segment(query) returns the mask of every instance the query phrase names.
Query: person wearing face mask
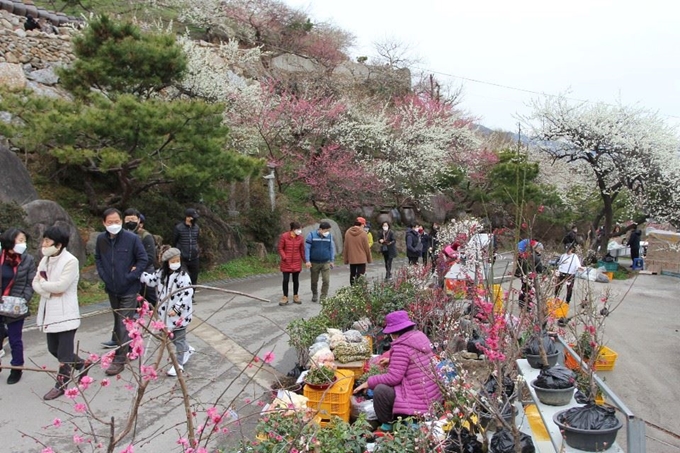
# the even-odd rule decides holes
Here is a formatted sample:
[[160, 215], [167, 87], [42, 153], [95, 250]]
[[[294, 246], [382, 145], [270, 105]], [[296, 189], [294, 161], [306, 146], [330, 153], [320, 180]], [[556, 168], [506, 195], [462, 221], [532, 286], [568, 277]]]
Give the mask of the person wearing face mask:
[[142, 272], [147, 268], [148, 258], [147, 253], [138, 235], [123, 229], [123, 217], [120, 211], [114, 208], [107, 208], [102, 215], [102, 223], [106, 230], [97, 237], [95, 249], [95, 262], [97, 271], [104, 284], [114, 316], [114, 331], [118, 348], [113, 362], [106, 371], [106, 375], [116, 375], [123, 371], [129, 348], [129, 336], [123, 320], [127, 318], [134, 318], [138, 307], [137, 296], [141, 288], [140, 279]]
[[[0, 276], [2, 295], [7, 296], [20, 297], [30, 302], [34, 292], [32, 285], [36, 272], [35, 260], [27, 251], [27, 234], [22, 230], [15, 228], [9, 228], [0, 237], [0, 242], [2, 249], [0, 256]], [[24, 363], [22, 332], [25, 318], [29, 316], [29, 312], [18, 317], [0, 316], [0, 335], [0, 345], [2, 345], [6, 335], [9, 339], [12, 358], [10, 363], [14, 367], [23, 367]], [[7, 384], [16, 384], [21, 378], [23, 372], [19, 369], [12, 369], [7, 380]]]
[[283, 274], [283, 281], [282, 285], [283, 291], [283, 295], [278, 305], [284, 306], [289, 303], [289, 281], [292, 274], [293, 286], [293, 302], [296, 304], [302, 304], [301, 300], [298, 294], [299, 290], [299, 276], [302, 269], [302, 262], [305, 256], [305, 242], [301, 236], [302, 232], [301, 225], [297, 222], [290, 222], [290, 230], [282, 234], [279, 240], [278, 247], [278, 251], [280, 258], [280, 269]]
[[407, 255], [408, 261], [410, 265], [417, 265], [419, 260], [422, 255], [423, 245], [421, 241], [420, 232], [422, 228], [421, 224], [416, 223], [412, 223], [410, 227], [405, 236], [406, 247], [407, 251]]
[[378, 236], [378, 242], [380, 245], [380, 251], [384, 258], [386, 274], [385, 279], [390, 280], [392, 276], [392, 264], [393, 260], [397, 255], [396, 243], [393, 231], [391, 230], [389, 222], [383, 222], [381, 226], [381, 230]]
[[[144, 271], [150, 273], [154, 272], [157, 265], [156, 260], [157, 253], [155, 240], [152, 234], [143, 228], [144, 223], [142, 220], [143, 216], [137, 209], [131, 208], [124, 211], [124, 229], [135, 233], [139, 236], [146, 251], [148, 260], [147, 266]], [[151, 305], [155, 306], [157, 301], [155, 291], [143, 284], [140, 293]]]
[[[175, 350], [180, 372], [184, 371], [184, 366], [195, 351], [188, 343], [186, 337], [186, 328], [192, 319], [193, 311], [193, 301], [194, 291], [190, 276], [182, 265], [181, 252], [178, 248], [170, 248], [162, 254], [162, 263], [159, 269], [153, 273], [144, 272], [141, 278], [142, 282], [150, 287], [156, 288], [159, 302], [158, 309], [158, 317], [164, 321], [169, 331], [173, 333], [172, 340]], [[169, 376], [177, 376], [177, 371], [173, 365], [165, 372]]]
[[184, 221], [177, 224], [174, 231], [173, 247], [178, 248], [181, 252], [182, 261], [188, 272], [191, 278], [192, 285], [196, 285], [198, 282], [200, 255], [199, 243], [200, 229], [196, 222], [200, 216], [195, 208], [189, 208], [185, 210], [185, 217]]
[[350, 268], [350, 285], [354, 285], [358, 278], [362, 277], [365, 273], [367, 263], [372, 263], [372, 256], [368, 242], [368, 238], [363, 228], [361, 220], [357, 219], [352, 227], [347, 230], [345, 234], [343, 255], [345, 264], [349, 264]]
[[311, 269], [311, 280], [312, 302], [319, 302], [318, 284], [319, 276], [322, 278], [321, 297], [321, 303], [325, 300], [328, 294], [330, 283], [330, 270], [334, 267], [335, 255], [335, 244], [331, 232], [331, 224], [323, 220], [319, 225], [318, 229], [310, 232], [305, 239], [305, 258], [306, 268]]
[[370, 222], [366, 221], [366, 219], [362, 217], [357, 217], [356, 221], [361, 223], [363, 228], [367, 235], [369, 246], [370, 249], [372, 247], [374, 243], [374, 239], [372, 234], [370, 230], [371, 226]]
[[77, 291], [79, 276], [79, 260], [66, 249], [69, 242], [69, 233], [62, 228], [54, 226], [47, 229], [43, 234], [42, 247], [43, 257], [38, 266], [38, 274], [33, 278], [32, 287], [41, 296], [35, 323], [46, 336], [48, 350], [59, 362], [59, 369], [55, 385], [48, 393], [43, 396], [43, 400], [52, 400], [64, 394], [74, 369], [78, 371], [76, 379], [78, 383], [88, 372], [92, 362], [81, 359], [75, 351], [75, 335], [80, 323], [80, 314]]

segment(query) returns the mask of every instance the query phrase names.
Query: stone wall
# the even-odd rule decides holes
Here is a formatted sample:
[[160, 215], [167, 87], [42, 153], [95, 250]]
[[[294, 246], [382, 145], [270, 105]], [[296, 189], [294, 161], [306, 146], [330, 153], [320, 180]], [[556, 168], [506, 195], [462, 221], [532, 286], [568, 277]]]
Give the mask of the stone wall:
[[24, 66], [24, 70], [43, 69], [54, 64], [65, 65], [71, 63], [75, 58], [72, 52], [71, 36], [76, 31], [69, 27], [53, 27], [57, 33], [38, 31], [24, 31], [25, 18], [0, 10], [0, 62], [14, 64], [31, 65], [28, 67]]

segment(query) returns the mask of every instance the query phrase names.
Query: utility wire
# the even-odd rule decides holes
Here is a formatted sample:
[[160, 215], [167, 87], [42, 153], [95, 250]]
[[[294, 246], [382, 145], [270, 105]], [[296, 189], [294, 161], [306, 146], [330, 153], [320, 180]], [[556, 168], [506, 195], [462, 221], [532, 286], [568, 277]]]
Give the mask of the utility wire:
[[[422, 71], [458, 79], [480, 84], [526, 93], [547, 97], [557, 98], [559, 95], [531, 90], [493, 82], [447, 73], [426, 68], [414, 66], [414, 68]], [[566, 99], [578, 102], [589, 103], [593, 103], [594, 101], [563, 96]], [[659, 112], [662, 115], [671, 118], [680, 119], [680, 116], [666, 114]], [[615, 108], [615, 104], [605, 103], [604, 104]]]

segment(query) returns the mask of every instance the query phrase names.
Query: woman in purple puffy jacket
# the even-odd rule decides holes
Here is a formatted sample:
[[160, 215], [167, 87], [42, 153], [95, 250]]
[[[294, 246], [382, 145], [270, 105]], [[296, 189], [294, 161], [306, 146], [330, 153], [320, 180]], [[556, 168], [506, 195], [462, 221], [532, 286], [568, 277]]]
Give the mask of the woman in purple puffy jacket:
[[384, 362], [388, 364], [388, 372], [381, 375], [371, 376], [366, 382], [355, 389], [354, 394], [369, 388], [374, 390], [374, 407], [378, 420], [382, 423], [390, 423], [399, 417], [404, 417], [427, 413], [433, 403], [442, 401], [442, 395], [436, 379], [434, 357], [429, 338], [422, 332], [415, 329], [415, 324], [409, 318], [405, 311], [395, 311], [386, 316], [386, 326], [382, 332], [391, 335], [393, 341], [391, 345], [389, 359]]

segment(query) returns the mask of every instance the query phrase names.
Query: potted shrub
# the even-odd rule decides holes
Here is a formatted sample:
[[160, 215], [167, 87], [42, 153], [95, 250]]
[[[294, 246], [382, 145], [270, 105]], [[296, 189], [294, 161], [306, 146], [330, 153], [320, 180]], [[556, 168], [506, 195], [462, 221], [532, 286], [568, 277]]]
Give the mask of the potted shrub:
[[337, 379], [334, 368], [324, 365], [310, 369], [304, 379], [306, 385], [315, 390], [324, 390], [331, 386]]
[[538, 398], [543, 404], [555, 406], [563, 406], [570, 403], [574, 394], [575, 388], [575, 376], [572, 371], [560, 365], [557, 365], [552, 368], [541, 370], [538, 378], [531, 382], [531, 386], [535, 391]]
[[585, 406], [573, 408], [556, 413], [553, 417], [554, 423], [559, 427], [567, 445], [580, 450], [592, 452], [608, 450], [614, 443], [618, 432], [624, 424], [617, 418], [615, 408], [607, 406], [599, 406], [591, 402]]

